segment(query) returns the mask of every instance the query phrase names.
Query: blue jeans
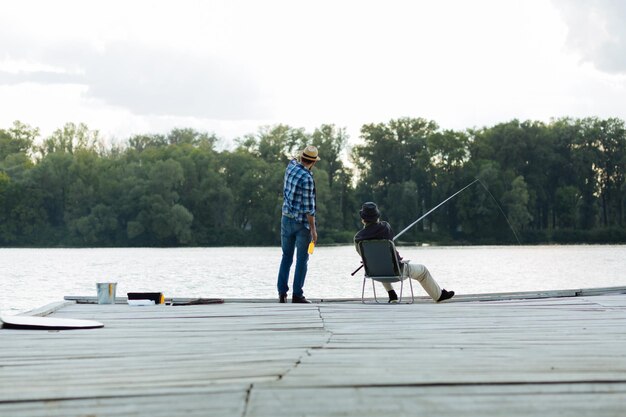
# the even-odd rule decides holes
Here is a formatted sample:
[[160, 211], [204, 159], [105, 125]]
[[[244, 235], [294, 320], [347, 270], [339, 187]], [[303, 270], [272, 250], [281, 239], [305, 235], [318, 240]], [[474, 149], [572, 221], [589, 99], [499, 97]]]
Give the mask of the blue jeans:
[[296, 264], [293, 285], [293, 296], [303, 296], [303, 287], [307, 272], [308, 254], [308, 245], [311, 240], [311, 235], [309, 229], [302, 223], [297, 222], [289, 217], [282, 216], [281, 225], [281, 235], [282, 257], [278, 276], [277, 287], [279, 294], [287, 294], [289, 288], [288, 283], [291, 265], [292, 265], [294, 252], [297, 248], [296, 259]]

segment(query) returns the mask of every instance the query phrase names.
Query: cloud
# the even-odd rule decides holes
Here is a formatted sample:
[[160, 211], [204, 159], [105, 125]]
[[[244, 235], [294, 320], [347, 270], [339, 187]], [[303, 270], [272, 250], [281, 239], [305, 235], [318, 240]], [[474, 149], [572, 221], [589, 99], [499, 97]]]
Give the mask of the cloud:
[[626, 17], [626, 3], [622, 0], [553, 0], [554, 4], [560, 11], [568, 27], [567, 46], [580, 54], [583, 61], [591, 62], [599, 70], [610, 73], [619, 73], [626, 74]]
[[512, 118], [545, 120], [558, 115], [624, 117], [623, 103], [626, 90], [626, 27], [619, 25], [626, 17], [621, 1], [593, 0], [532, 0], [521, 2], [444, 0], [440, 2], [394, 0], [383, 3], [370, 0], [295, 2], [286, 0], [248, 1], [147, 0], [92, 2], [77, 0], [7, 2], [0, 17], [0, 122], [7, 124], [18, 118], [44, 128], [70, 120], [84, 122], [116, 136], [188, 126], [231, 137], [248, 133], [265, 124], [285, 123], [308, 130], [328, 122], [347, 128], [355, 139], [362, 124], [406, 116], [431, 118], [446, 128], [460, 129], [491, 124]]
[[86, 70], [90, 95], [111, 104], [126, 107], [138, 114], [191, 116], [216, 119], [228, 119], [253, 118], [265, 112], [260, 102], [261, 98], [249, 74], [235, 62], [206, 56], [196, 56], [186, 53], [118, 43], [107, 46], [106, 52], [89, 61]]
[[25, 83], [46, 84], [72, 84], [77, 83], [77, 79], [76, 75], [58, 72], [48, 71], [20, 71], [14, 72], [0, 71], [0, 85], [13, 85]]
[[109, 105], [123, 107], [138, 115], [177, 116], [232, 120], [243, 119], [261, 119], [268, 116], [269, 111], [264, 104], [267, 100], [262, 95], [254, 79], [254, 74], [245, 64], [232, 58], [224, 58], [207, 54], [193, 54], [188, 52], [130, 42], [111, 42], [98, 49], [89, 44], [73, 41], [65, 41], [43, 47], [39, 44], [29, 45], [26, 40], [12, 43], [13, 47], [8, 53], [14, 61], [35, 62], [34, 66], [54, 66], [65, 71], [20, 70], [14, 71], [0, 70], [0, 84], [13, 85], [22, 83], [51, 84], [80, 84], [86, 86], [86, 98], [95, 99]]

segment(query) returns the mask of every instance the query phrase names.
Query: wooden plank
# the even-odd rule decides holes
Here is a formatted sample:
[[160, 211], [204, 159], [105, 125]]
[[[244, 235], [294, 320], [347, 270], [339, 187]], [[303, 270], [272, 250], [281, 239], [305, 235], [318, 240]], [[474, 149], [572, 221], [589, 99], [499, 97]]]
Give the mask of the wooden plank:
[[114, 416], [139, 416], [170, 417], [176, 415], [192, 416], [221, 415], [239, 416], [243, 414], [248, 387], [244, 386], [237, 389], [226, 390], [213, 388], [196, 389], [187, 387], [176, 392], [154, 390], [149, 394], [123, 394], [117, 397], [57, 400], [26, 402], [0, 403], [0, 415], [7, 416], [36, 417], [38, 416], [55, 417]]
[[[314, 416], [332, 415], [337, 416], [433, 415], [446, 417], [469, 416], [483, 417], [500, 416], [513, 417], [555, 415], [569, 417], [590, 416], [621, 416], [626, 398], [626, 384], [551, 384], [547, 385], [502, 385], [411, 387], [327, 388], [302, 388], [278, 389], [270, 387], [260, 387], [252, 391], [246, 417], [275, 417], [301, 415]], [[289, 404], [289, 407], [281, 407], [276, 404]]]
[[34, 316], [46, 316], [51, 314], [61, 309], [69, 306], [75, 303], [72, 301], [62, 301], [58, 302], [54, 302], [38, 308], [22, 313], [19, 315]]
[[[626, 295], [604, 290], [577, 297], [533, 298], [487, 297], [440, 304], [424, 302], [413, 305], [364, 305], [356, 301], [302, 305], [270, 303], [227, 303], [219, 305], [131, 307], [125, 305], [69, 304], [55, 311], [50, 317], [96, 320], [105, 323], [104, 329], [53, 332], [0, 330], [0, 416], [146, 415], [245, 415], [249, 416], [426, 414], [455, 415], [527, 415], [612, 415], [624, 401], [626, 382]], [[172, 410], [172, 404], [185, 404], [183, 410]]]

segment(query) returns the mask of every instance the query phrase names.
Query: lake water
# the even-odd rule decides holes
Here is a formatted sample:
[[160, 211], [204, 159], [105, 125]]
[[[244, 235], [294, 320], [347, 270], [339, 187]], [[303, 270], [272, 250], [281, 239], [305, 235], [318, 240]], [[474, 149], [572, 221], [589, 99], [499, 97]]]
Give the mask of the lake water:
[[[14, 314], [62, 300], [65, 295], [96, 295], [96, 282], [117, 282], [117, 296], [125, 296], [127, 292], [160, 291], [168, 297], [255, 298], [276, 298], [276, 277], [281, 254], [279, 247], [256, 247], [230, 248], [182, 248], [14, 249], [0, 249], [0, 313]], [[455, 290], [458, 294], [626, 286], [626, 245], [527, 246], [400, 247], [399, 251], [404, 258], [425, 264], [443, 288]], [[317, 247], [309, 262], [309, 270], [305, 286], [305, 295], [311, 298], [360, 297], [362, 274], [349, 275], [361, 263], [352, 245], [335, 247]], [[419, 295], [426, 295], [418, 284], [416, 290]]]

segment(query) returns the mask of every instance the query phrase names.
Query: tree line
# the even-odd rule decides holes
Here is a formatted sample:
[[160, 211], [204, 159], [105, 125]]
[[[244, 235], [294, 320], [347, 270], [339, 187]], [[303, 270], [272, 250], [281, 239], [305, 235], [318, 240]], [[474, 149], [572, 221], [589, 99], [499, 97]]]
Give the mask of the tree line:
[[318, 147], [322, 159], [314, 167], [317, 195], [317, 214], [320, 243], [349, 243], [360, 226], [358, 210], [363, 201], [376, 201], [384, 218], [398, 231], [478, 177], [478, 181], [406, 233], [401, 240], [413, 243], [507, 244], [516, 242], [516, 234], [522, 243], [625, 242], [626, 166], [626, 128], [623, 120], [613, 118], [553, 119], [550, 123], [514, 120], [481, 129], [443, 130], [433, 121], [417, 118], [403, 118], [362, 126], [359, 144], [350, 147], [345, 129], [325, 124], [311, 132], [281, 124], [266, 127], [237, 139], [230, 150], [217, 150], [218, 136], [192, 129], [174, 129], [167, 134], [134, 135], [121, 144], [106, 146], [99, 133], [82, 124], [69, 123], [42, 140], [38, 129], [20, 122], [0, 131], [0, 246], [186, 246], [279, 245], [283, 174], [287, 162], [309, 143]]

